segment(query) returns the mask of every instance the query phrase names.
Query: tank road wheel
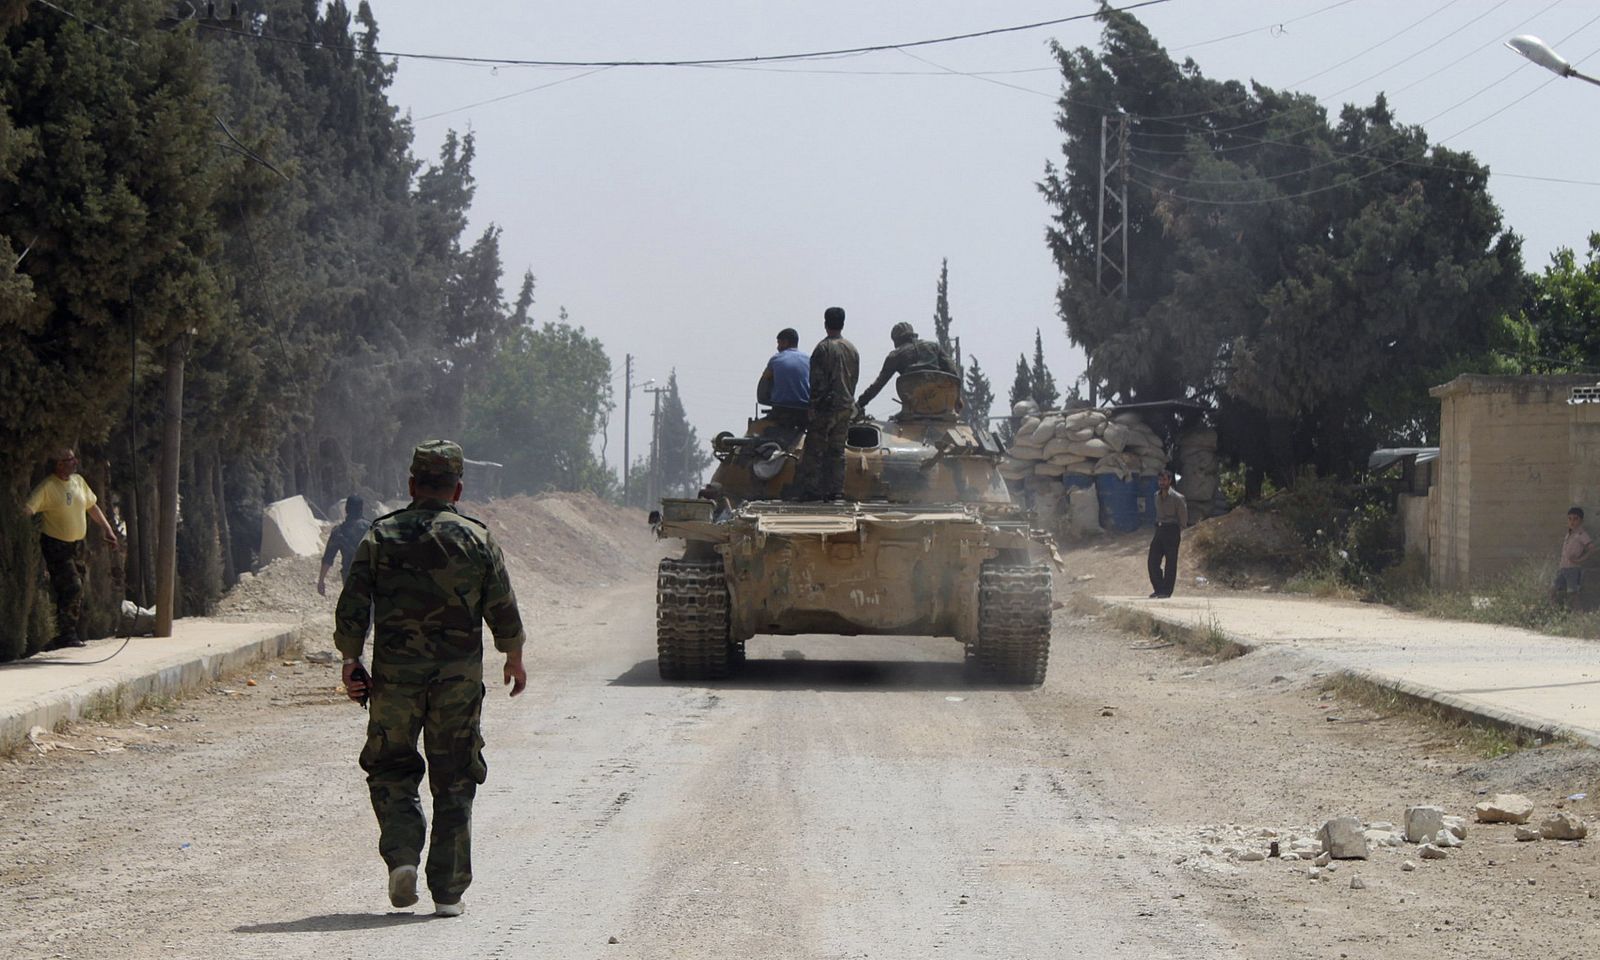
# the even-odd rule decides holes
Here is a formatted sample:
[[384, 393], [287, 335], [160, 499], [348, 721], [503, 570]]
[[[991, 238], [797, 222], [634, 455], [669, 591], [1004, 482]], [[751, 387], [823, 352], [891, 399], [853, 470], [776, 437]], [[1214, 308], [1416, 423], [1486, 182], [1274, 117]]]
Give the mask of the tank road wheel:
[[1049, 567], [1041, 564], [1000, 564], [991, 562], [983, 565], [980, 575], [978, 639], [967, 660], [978, 676], [1008, 684], [1038, 685], [1044, 681], [1048, 662], [1052, 613], [1051, 575]]
[[659, 674], [663, 680], [682, 681], [722, 679], [729, 674], [732, 645], [729, 640], [729, 595], [721, 561], [703, 562], [668, 558], [661, 561], [658, 568], [657, 611]]

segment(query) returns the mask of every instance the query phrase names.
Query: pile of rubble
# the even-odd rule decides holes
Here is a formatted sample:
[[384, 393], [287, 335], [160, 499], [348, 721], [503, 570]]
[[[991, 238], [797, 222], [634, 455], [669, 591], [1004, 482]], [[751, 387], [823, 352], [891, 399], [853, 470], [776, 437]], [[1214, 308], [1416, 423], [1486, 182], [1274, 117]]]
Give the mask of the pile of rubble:
[[[1274, 858], [1283, 861], [1310, 861], [1305, 873], [1312, 879], [1329, 880], [1342, 860], [1369, 860], [1377, 849], [1415, 847], [1415, 857], [1424, 860], [1446, 860], [1450, 850], [1463, 846], [1468, 836], [1468, 819], [1451, 815], [1438, 806], [1420, 805], [1406, 808], [1402, 824], [1383, 821], [1364, 822], [1353, 816], [1328, 820], [1314, 836], [1263, 829], [1250, 836], [1236, 826], [1229, 835], [1213, 829], [1201, 832], [1201, 857], [1223, 857], [1238, 863], [1259, 862]], [[1474, 806], [1474, 818], [1478, 824], [1512, 824], [1516, 841], [1560, 840], [1569, 842], [1587, 837], [1588, 825], [1574, 813], [1559, 809], [1533, 826], [1534, 803], [1520, 794], [1499, 794]], [[1403, 872], [1418, 869], [1415, 861], [1406, 858], [1399, 867]], [[1365, 885], [1357, 877], [1351, 884], [1358, 889]]]

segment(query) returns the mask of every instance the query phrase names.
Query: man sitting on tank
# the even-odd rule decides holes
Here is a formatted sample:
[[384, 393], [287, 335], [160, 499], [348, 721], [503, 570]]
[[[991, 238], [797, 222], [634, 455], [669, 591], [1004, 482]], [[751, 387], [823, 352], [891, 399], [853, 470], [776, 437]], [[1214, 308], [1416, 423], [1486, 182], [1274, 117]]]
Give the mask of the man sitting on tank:
[[757, 391], [758, 403], [770, 407], [770, 417], [784, 433], [796, 438], [808, 426], [810, 398], [810, 358], [798, 350], [799, 336], [794, 328], [785, 328], [777, 334], [777, 352], [771, 357], [758, 382]]
[[895, 346], [888, 355], [878, 376], [861, 395], [857, 406], [864, 412], [867, 404], [875, 398], [893, 376], [907, 373], [933, 371], [959, 375], [959, 371], [950, 356], [937, 342], [919, 339], [911, 323], [901, 321], [891, 329], [891, 338]]

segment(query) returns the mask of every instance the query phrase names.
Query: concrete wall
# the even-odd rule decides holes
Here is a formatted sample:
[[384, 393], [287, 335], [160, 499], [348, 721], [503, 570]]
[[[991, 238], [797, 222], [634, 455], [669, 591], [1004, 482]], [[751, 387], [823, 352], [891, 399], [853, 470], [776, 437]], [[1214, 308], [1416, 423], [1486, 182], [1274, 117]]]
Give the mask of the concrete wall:
[[1401, 495], [1398, 499], [1398, 511], [1402, 526], [1404, 550], [1407, 555], [1415, 554], [1425, 557], [1431, 556], [1430, 544], [1432, 535], [1430, 509], [1430, 496]]
[[1580, 404], [1569, 407], [1572, 419], [1569, 440], [1569, 451], [1572, 470], [1569, 486], [1569, 505], [1582, 505], [1590, 519], [1587, 526], [1592, 532], [1600, 529], [1600, 488], [1600, 404]]
[[[1588, 431], [1574, 430], [1589, 408], [1566, 403], [1572, 386], [1593, 383], [1593, 377], [1493, 377], [1468, 375], [1431, 391], [1441, 402], [1441, 450], [1437, 482], [1438, 516], [1432, 528], [1430, 570], [1435, 585], [1465, 586], [1496, 578], [1531, 560], [1555, 562], [1565, 512], [1573, 500], [1577, 448], [1600, 464], [1600, 414], [1594, 414]], [[1592, 471], [1582, 479], [1585, 484], [1596, 483]]]

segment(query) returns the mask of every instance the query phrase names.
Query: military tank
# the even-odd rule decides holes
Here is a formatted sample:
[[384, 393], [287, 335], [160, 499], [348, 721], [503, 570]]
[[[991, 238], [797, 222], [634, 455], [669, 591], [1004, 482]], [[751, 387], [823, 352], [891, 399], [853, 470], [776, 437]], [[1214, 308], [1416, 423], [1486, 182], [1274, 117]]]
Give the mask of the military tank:
[[948, 637], [963, 645], [970, 678], [1025, 686], [1044, 682], [1049, 652], [1052, 603], [1051, 562], [1060, 562], [1047, 536], [1032, 528], [1031, 515], [1012, 501], [997, 467], [1003, 451], [990, 432], [967, 425], [958, 417], [959, 379], [949, 373], [904, 373], [896, 383], [903, 410], [886, 420], [860, 420], [849, 426], [844, 499], [831, 502], [789, 502], [780, 496], [791, 483], [803, 442], [800, 429], [767, 412], [749, 422], [744, 436], [721, 433], [711, 443], [719, 465], [700, 499], [664, 499], [656, 524], [657, 536], [685, 541], [683, 555], [661, 560], [657, 582], [658, 670], [663, 679], [675, 681], [725, 679], [743, 663], [746, 639], [759, 635], [898, 635]]

